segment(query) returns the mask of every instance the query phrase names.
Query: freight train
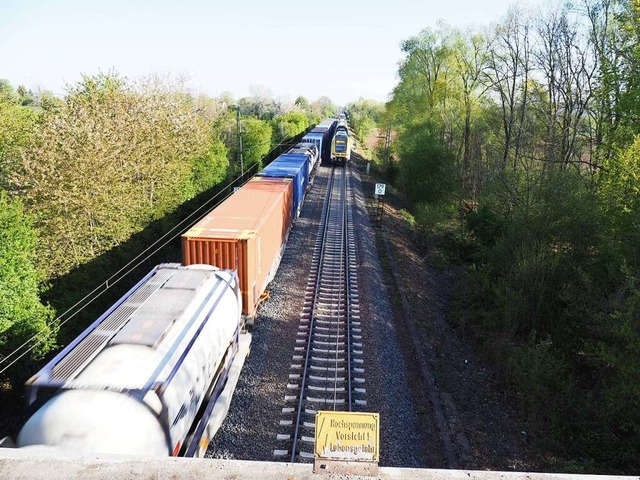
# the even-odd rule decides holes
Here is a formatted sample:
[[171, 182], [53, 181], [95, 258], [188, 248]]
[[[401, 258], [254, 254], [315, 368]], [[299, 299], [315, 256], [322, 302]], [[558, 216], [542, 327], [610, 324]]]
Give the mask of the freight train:
[[298, 216], [307, 190], [312, 180], [312, 173], [323, 158], [329, 160], [331, 139], [337, 123], [336, 119], [327, 119], [307, 133], [299, 144], [277, 158], [253, 178], [184, 234], [182, 238], [182, 261], [184, 265], [207, 264], [238, 271], [243, 303], [243, 314], [251, 325], [259, 303], [263, 300], [266, 287], [275, 274], [281, 259], [292, 223]]
[[187, 231], [182, 238], [182, 264], [164, 264], [156, 267], [26, 383], [29, 403], [40, 407], [21, 429], [17, 442], [19, 447], [47, 446], [89, 453], [116, 453], [161, 456], [202, 456], [225, 416], [251, 340], [245, 325], [251, 324], [267, 285], [277, 270], [292, 224], [299, 214], [315, 169], [322, 159], [328, 160], [336, 121], [328, 118], [310, 132], [298, 144], [270, 164]]

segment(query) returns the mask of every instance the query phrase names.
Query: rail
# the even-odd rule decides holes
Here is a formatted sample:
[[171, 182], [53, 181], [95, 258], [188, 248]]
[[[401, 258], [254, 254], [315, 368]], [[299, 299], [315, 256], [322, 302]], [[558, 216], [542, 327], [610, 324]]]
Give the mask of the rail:
[[315, 428], [315, 415], [318, 410], [333, 410], [350, 411], [367, 404], [364, 399], [365, 389], [353, 387], [364, 383], [361, 335], [357, 289], [356, 255], [352, 217], [349, 199], [350, 195], [348, 169], [334, 167], [331, 171], [321, 216], [298, 334], [297, 344], [287, 388], [295, 394], [285, 396], [285, 406], [280, 426], [289, 432], [277, 434], [277, 441], [288, 443], [287, 448], [274, 450], [274, 456], [287, 457], [290, 462], [312, 460]]

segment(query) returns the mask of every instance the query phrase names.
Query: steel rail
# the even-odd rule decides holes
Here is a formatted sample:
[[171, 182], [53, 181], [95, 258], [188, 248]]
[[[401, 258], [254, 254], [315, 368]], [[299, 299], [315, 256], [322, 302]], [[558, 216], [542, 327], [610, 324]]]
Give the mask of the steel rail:
[[302, 380], [300, 385], [299, 398], [294, 429], [294, 437], [291, 452], [291, 463], [295, 462], [298, 449], [298, 439], [300, 431], [300, 423], [304, 406], [304, 394], [307, 378], [308, 368], [311, 351], [312, 341], [312, 335], [315, 319], [315, 312], [317, 304], [322, 276], [321, 269], [326, 249], [326, 244], [325, 240], [327, 236], [328, 228], [330, 224], [329, 217], [331, 210], [331, 201], [333, 194], [333, 186], [335, 178], [335, 167], [332, 169], [330, 178], [327, 187], [327, 191], [325, 198], [323, 221], [322, 245], [320, 255], [318, 262], [318, 269], [316, 282], [311, 311], [307, 346]]
[[312, 263], [306, 289], [304, 306], [301, 315], [294, 356], [287, 390], [295, 391], [296, 395], [285, 395], [285, 402], [291, 405], [282, 409], [283, 418], [279, 426], [288, 428], [288, 433], [279, 433], [276, 437], [278, 441], [287, 442], [287, 449], [275, 449], [273, 455], [286, 458], [292, 462], [310, 460], [315, 456], [304, 447], [314, 444], [315, 419], [310, 418], [319, 410], [350, 411], [367, 404], [365, 400], [357, 397], [366, 393], [365, 389], [357, 386], [364, 384], [360, 320], [357, 290], [357, 274], [355, 240], [352, 211], [350, 207], [350, 185], [347, 167], [333, 167], [329, 177], [315, 243]]

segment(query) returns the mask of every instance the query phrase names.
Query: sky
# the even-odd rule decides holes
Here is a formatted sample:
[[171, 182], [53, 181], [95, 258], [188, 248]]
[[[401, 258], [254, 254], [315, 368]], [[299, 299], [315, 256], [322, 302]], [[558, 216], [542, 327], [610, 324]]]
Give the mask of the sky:
[[[113, 70], [130, 79], [137, 79], [153, 74], [183, 76], [192, 92], [216, 96], [229, 91], [237, 99], [258, 90], [291, 102], [301, 94], [311, 101], [325, 95], [341, 106], [360, 97], [385, 101], [397, 82], [397, 67], [402, 57], [400, 43], [427, 27], [434, 27], [439, 20], [460, 28], [488, 26], [502, 17], [515, 0], [317, 0], [313, 1], [269, 0], [0, 0], [0, 76], [13, 84], [64, 94], [66, 85], [79, 81], [82, 73], [90, 75]], [[534, 6], [542, 1], [531, 0], [527, 3]]]

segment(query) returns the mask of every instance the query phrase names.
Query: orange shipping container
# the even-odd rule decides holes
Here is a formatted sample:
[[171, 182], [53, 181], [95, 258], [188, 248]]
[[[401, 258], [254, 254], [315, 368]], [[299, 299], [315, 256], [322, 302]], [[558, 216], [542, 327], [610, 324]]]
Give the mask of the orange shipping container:
[[243, 314], [252, 318], [262, 294], [277, 270], [285, 245], [292, 219], [292, 179], [254, 178], [228, 198], [182, 236], [182, 265], [203, 264], [213, 265], [225, 269], [234, 269], [238, 271], [243, 304]]

